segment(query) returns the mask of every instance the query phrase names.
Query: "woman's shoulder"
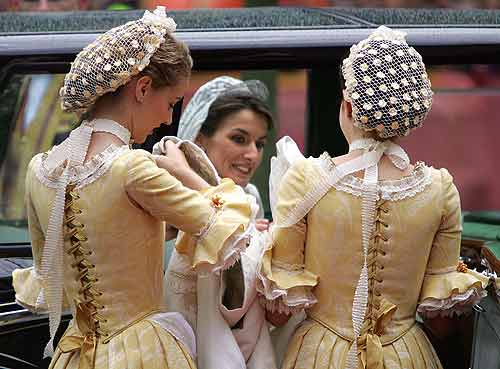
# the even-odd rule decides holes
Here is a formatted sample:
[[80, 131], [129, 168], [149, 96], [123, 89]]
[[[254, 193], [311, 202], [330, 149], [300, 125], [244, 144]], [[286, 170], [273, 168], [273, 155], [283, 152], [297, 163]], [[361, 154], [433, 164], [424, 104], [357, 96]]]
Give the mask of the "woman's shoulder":
[[454, 183], [454, 179], [452, 175], [447, 168], [435, 168], [431, 166], [429, 167], [428, 168], [429, 172], [432, 178], [432, 183], [437, 186], [441, 187], [443, 189], [448, 189], [455, 186]]
[[125, 169], [129, 169], [137, 166], [141, 166], [151, 164], [155, 164], [154, 155], [147, 151], [142, 149], [134, 149], [130, 150], [126, 150], [123, 154], [116, 158], [115, 164]]

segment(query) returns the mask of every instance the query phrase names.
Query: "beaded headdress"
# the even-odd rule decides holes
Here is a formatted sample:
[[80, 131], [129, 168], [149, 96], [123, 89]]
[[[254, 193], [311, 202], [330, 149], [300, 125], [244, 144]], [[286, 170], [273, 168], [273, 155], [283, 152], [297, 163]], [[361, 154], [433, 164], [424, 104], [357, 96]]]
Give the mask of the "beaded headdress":
[[405, 33], [392, 30], [382, 25], [366, 39], [351, 47], [349, 56], [343, 61], [342, 72], [346, 85], [346, 92], [344, 98], [352, 104], [354, 124], [364, 130], [376, 130], [379, 136], [383, 138], [408, 135], [414, 129], [420, 127], [431, 107], [433, 94], [430, 81], [420, 54], [412, 47], [408, 45], [405, 39]]
[[228, 76], [220, 76], [206, 83], [198, 89], [191, 99], [181, 117], [177, 136], [182, 139], [187, 140], [194, 141], [207, 117], [211, 104], [218, 98], [224, 96], [236, 96], [247, 95], [252, 96], [264, 101], [268, 98], [268, 89], [262, 82], [255, 80], [244, 81]]
[[165, 35], [173, 33], [176, 29], [176, 22], [166, 14], [165, 7], [159, 7], [153, 12], [146, 11], [143, 17], [112, 29], [99, 36], [96, 40], [84, 48], [77, 56], [72, 64], [70, 71], [65, 78], [64, 84], [60, 91], [62, 110], [70, 112], [84, 113], [91, 107], [100, 96], [116, 90], [121, 86], [129, 82], [132, 77], [140, 73], [149, 64], [150, 59], [165, 39]]

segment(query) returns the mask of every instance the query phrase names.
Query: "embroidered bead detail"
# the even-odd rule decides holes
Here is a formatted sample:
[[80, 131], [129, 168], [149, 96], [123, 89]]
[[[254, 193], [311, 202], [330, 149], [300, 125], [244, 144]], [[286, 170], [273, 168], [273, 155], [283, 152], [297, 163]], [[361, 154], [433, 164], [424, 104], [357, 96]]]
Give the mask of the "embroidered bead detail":
[[88, 260], [88, 256], [92, 255], [92, 251], [85, 245], [88, 239], [84, 231], [85, 225], [77, 220], [77, 216], [83, 212], [79, 209], [76, 202], [80, 197], [73, 186], [68, 186], [66, 197], [65, 216], [65, 238], [69, 241], [71, 245], [66, 254], [73, 255], [74, 261], [71, 265], [72, 268], [76, 268], [78, 272], [78, 278], [81, 286], [78, 292], [80, 299], [77, 303], [81, 308], [89, 312], [91, 321], [87, 325], [95, 328], [95, 334], [101, 336], [109, 335], [103, 330], [101, 324], [107, 320], [98, 312], [105, 307], [97, 301], [97, 298], [103, 294], [94, 287], [98, 279], [94, 271], [96, 266]]
[[457, 266], [457, 271], [462, 273], [466, 273], [468, 272], [468, 268], [466, 264], [465, 263], [460, 261]]
[[212, 205], [212, 206], [217, 209], [221, 209], [225, 202], [220, 195], [215, 195], [211, 197]]

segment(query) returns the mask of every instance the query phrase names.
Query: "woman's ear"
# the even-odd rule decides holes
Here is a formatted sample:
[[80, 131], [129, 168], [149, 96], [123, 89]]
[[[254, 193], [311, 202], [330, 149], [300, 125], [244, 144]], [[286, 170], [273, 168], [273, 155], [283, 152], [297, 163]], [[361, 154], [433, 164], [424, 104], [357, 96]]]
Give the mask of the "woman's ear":
[[348, 98], [347, 92], [344, 88], [344, 90], [342, 90], [343, 99], [342, 103], [346, 113], [349, 118], [352, 117], [352, 105]]
[[199, 133], [195, 139], [195, 144], [196, 144], [205, 151], [206, 151], [206, 145], [205, 147], [206, 142], [206, 138], [203, 134]]
[[144, 102], [144, 100], [152, 87], [152, 81], [151, 77], [147, 76], [143, 76], [138, 79], [136, 83], [135, 90], [135, 95], [136, 101], [140, 103]]
[[352, 117], [352, 104], [349, 102], [343, 99], [341, 103], [340, 114], [346, 117], [347, 119], [351, 119]]
[[353, 117], [352, 116], [352, 106], [351, 102], [344, 100], [344, 101], [346, 112], [349, 118]]

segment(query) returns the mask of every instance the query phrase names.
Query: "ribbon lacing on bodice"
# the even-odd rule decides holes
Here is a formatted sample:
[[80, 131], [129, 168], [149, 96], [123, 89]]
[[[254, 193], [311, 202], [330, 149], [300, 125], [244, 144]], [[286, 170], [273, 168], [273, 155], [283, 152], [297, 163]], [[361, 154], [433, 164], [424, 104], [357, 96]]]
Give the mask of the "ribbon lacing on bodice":
[[366, 316], [359, 336], [357, 340], [358, 349], [361, 349], [361, 359], [363, 367], [373, 369], [383, 369], [383, 352], [380, 337], [384, 332], [392, 317], [396, 310], [396, 306], [383, 297], [380, 290], [383, 279], [380, 272], [385, 269], [381, 260], [387, 253], [385, 246], [389, 238], [384, 231], [389, 226], [385, 219], [389, 211], [387, 201], [381, 200], [376, 204], [375, 213], [374, 229], [368, 249], [367, 265], [368, 275], [368, 296]]
[[94, 367], [97, 339], [101, 336], [108, 337], [108, 333], [102, 328], [102, 323], [106, 323], [106, 319], [98, 312], [105, 307], [97, 300], [103, 294], [96, 289], [95, 284], [98, 280], [95, 271], [95, 266], [88, 258], [94, 253], [86, 244], [88, 239], [84, 231], [85, 225], [76, 219], [83, 212], [76, 203], [79, 198], [78, 193], [72, 188], [68, 188], [66, 199], [65, 216], [65, 224], [66, 230], [65, 235], [70, 244], [67, 254], [73, 256], [74, 261], [70, 266], [77, 269], [80, 286], [78, 292], [79, 298], [75, 299], [76, 313], [76, 323], [82, 335], [64, 336], [58, 345], [62, 352], [66, 353], [74, 351], [80, 351], [80, 361], [79, 368], [90, 368]]
[[[104, 319], [98, 312], [101, 308], [96, 299], [100, 293], [92, 286], [97, 280], [93, 272], [94, 266], [87, 258], [91, 250], [83, 245], [88, 240], [83, 231], [84, 225], [76, 219], [81, 211], [74, 202], [78, 199], [78, 194], [72, 187], [68, 192], [69, 179], [72, 173], [83, 165], [93, 132], [105, 132], [110, 133], [118, 138], [125, 144], [129, 144], [130, 138], [130, 132], [124, 127], [113, 121], [105, 119], [96, 119], [90, 122], [83, 122], [80, 127], [73, 130], [65, 141], [51, 150], [43, 163], [57, 184], [55, 197], [50, 214], [41, 263], [41, 273], [44, 283], [44, 294], [46, 298], [49, 310], [49, 319], [50, 339], [44, 351], [44, 356], [53, 356], [53, 340], [61, 319], [63, 290], [63, 249], [64, 245], [63, 234], [71, 241], [71, 247], [67, 252], [73, 255], [75, 261], [71, 266], [78, 269], [81, 286], [79, 294], [83, 301], [76, 301], [77, 314], [76, 319], [81, 332], [86, 336], [82, 342], [81, 350], [87, 350], [91, 342], [96, 342], [96, 335], [104, 334], [100, 326]], [[67, 233], [62, 232], [65, 224]]]
[[384, 298], [380, 291], [380, 285], [383, 281], [379, 275], [379, 271], [383, 270], [383, 266], [379, 261], [379, 254], [385, 254], [384, 246], [388, 239], [384, 230], [389, 226], [384, 217], [389, 212], [388, 204], [383, 201], [377, 203], [378, 164], [383, 155], [387, 156], [396, 167], [401, 170], [407, 169], [410, 164], [408, 156], [400, 146], [390, 141], [380, 142], [371, 139], [355, 140], [350, 146], [350, 151], [363, 149], [363, 155], [352, 162], [359, 160], [364, 161], [364, 170], [362, 204], [362, 234], [363, 264], [356, 288], [353, 302], [352, 315], [354, 338], [347, 357], [346, 369], [358, 369], [358, 348], [361, 352], [361, 359], [363, 367], [371, 369], [383, 369], [383, 353], [380, 338], [396, 310], [396, 306]]

